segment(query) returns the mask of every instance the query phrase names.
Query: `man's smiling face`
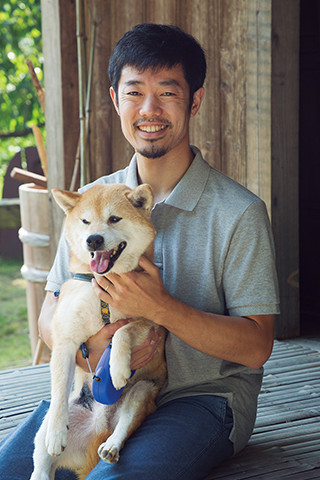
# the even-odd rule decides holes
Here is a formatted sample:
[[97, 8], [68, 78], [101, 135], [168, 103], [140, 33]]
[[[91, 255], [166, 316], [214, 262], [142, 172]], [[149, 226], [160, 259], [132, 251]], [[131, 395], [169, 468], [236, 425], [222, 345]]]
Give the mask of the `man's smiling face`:
[[189, 124], [190, 116], [197, 112], [190, 111], [190, 99], [189, 86], [184, 76], [182, 65], [177, 65], [171, 68], [148, 69], [140, 72], [136, 67], [127, 66], [123, 68], [118, 87], [118, 93], [117, 98], [114, 89], [110, 89], [111, 97], [120, 117], [123, 134], [139, 155], [148, 158], [160, 158], [185, 142], [189, 146]]

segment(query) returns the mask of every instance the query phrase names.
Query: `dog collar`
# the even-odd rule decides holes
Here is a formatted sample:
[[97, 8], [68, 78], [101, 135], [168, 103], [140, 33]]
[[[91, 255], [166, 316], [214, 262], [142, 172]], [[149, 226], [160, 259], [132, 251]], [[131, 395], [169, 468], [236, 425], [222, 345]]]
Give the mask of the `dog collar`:
[[[100, 300], [100, 304], [101, 314], [103, 320], [105, 324], [109, 324], [110, 322], [110, 312], [109, 305], [105, 302], [102, 300]], [[91, 280], [95, 277], [91, 274], [85, 274], [77, 273], [73, 275], [73, 279], [82, 281], [91, 282]]]
[[[83, 358], [87, 361], [88, 367], [93, 378], [92, 391], [94, 397], [96, 401], [105, 405], [111, 405], [117, 402], [123, 392], [123, 388], [117, 390], [113, 385], [110, 373], [110, 364], [111, 342], [106, 348], [98, 363], [94, 375], [92, 371], [89, 359], [89, 353], [85, 343], [80, 346]], [[110, 323], [110, 313], [108, 304], [100, 300], [101, 304], [101, 314], [105, 323]], [[95, 277], [91, 274], [74, 274], [73, 278], [77, 280], [90, 282]], [[131, 376], [136, 372], [133, 369]]]

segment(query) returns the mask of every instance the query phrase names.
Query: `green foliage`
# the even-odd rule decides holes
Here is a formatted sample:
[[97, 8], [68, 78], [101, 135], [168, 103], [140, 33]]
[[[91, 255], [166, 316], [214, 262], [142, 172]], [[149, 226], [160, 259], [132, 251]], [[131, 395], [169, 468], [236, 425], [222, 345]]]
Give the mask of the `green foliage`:
[[5, 173], [6, 167], [13, 155], [22, 148], [35, 144], [33, 135], [8, 138], [3, 138], [1, 134], [20, 133], [30, 129], [33, 123], [38, 125], [44, 123], [44, 118], [26, 62], [27, 57], [32, 61], [40, 82], [43, 76], [42, 71], [43, 58], [41, 36], [41, 17], [40, 0], [2, 0], [0, 9], [0, 137], [0, 177]]
[[4, 260], [0, 258], [0, 349], [1, 353], [0, 360], [0, 369], [12, 368], [18, 366], [31, 365], [32, 359], [28, 329], [28, 324], [26, 294], [26, 281], [22, 279], [20, 273], [21, 263], [15, 260]]

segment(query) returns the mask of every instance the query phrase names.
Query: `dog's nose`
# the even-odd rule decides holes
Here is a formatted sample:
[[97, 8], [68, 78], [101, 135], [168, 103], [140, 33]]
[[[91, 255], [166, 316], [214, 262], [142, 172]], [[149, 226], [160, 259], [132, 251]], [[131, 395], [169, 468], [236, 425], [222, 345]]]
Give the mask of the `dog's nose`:
[[90, 250], [94, 251], [100, 249], [104, 242], [104, 239], [101, 235], [97, 234], [93, 234], [88, 237], [86, 242]]

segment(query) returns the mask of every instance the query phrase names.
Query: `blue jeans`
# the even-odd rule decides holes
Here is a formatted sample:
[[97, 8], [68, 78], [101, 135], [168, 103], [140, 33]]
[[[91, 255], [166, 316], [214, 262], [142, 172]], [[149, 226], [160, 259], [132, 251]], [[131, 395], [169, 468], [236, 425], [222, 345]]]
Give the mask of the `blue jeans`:
[[[156, 412], [148, 417], [135, 433], [128, 439], [120, 453], [119, 463], [111, 465], [101, 460], [91, 473], [87, 476], [87, 480], [119, 479], [126, 480], [202, 480], [210, 473], [214, 467], [233, 455], [233, 445], [229, 438], [233, 423], [232, 413], [227, 404], [226, 398], [204, 395], [177, 399], [158, 408]], [[32, 456], [33, 450], [33, 439], [48, 408], [48, 402], [42, 402], [34, 412], [0, 443], [0, 479], [11, 480], [28, 480], [31, 475], [33, 468]], [[76, 480], [75, 474], [64, 470], [59, 470], [56, 474], [56, 480]]]

